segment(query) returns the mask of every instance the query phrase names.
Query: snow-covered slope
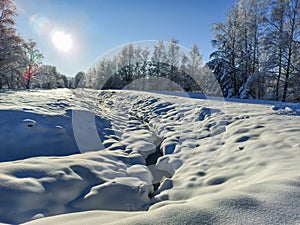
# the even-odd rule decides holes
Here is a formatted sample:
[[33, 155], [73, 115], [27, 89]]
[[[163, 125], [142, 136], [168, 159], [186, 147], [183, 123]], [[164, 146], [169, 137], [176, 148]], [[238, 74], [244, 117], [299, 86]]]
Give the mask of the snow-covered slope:
[[222, 101], [222, 99], [203, 100], [177, 96], [131, 91], [62, 90], [42, 91], [6, 92], [0, 95], [0, 223], [54, 224], [192, 224], [300, 224], [300, 172], [299, 105], [278, 103], [270, 104], [256, 104]]

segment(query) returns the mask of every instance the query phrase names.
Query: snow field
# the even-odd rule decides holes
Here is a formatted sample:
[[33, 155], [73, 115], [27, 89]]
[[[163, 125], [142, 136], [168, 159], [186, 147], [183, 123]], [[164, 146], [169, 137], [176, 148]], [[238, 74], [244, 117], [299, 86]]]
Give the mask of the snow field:
[[296, 224], [300, 222], [299, 213], [300, 198], [299, 153], [300, 148], [298, 106], [294, 104], [287, 106], [278, 103], [274, 106], [268, 105], [193, 99], [151, 93], [128, 91], [104, 91], [78, 90], [74, 92], [63, 90], [9, 93], [1, 95], [0, 158], [0, 223], [19, 223], [34, 220], [25, 224], [158, 224], [162, 222], [166, 224]]

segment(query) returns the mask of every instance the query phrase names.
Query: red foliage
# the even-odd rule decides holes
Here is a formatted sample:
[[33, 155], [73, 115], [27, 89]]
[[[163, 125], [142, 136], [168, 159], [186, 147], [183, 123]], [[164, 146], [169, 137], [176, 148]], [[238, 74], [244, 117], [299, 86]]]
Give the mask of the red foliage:
[[32, 66], [27, 66], [24, 71], [23, 74], [22, 79], [25, 80], [29, 80], [38, 74], [39, 71], [38, 68], [32, 68]]

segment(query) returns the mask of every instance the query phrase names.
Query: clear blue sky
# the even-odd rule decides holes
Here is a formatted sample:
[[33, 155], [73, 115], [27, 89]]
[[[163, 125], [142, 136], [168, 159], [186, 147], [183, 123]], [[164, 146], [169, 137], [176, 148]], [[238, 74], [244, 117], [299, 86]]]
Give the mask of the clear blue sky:
[[[118, 46], [131, 42], [146, 40], [162, 40], [167, 41], [174, 37], [179, 40], [179, 44], [185, 47], [189, 48], [196, 42], [205, 60], [207, 60], [212, 50], [211, 41], [213, 37], [212, 26], [213, 22], [224, 22], [227, 9], [236, 1], [234, 0], [149, 0], [148, 1], [142, 0], [15, 0], [19, 10], [19, 15], [16, 20], [17, 24], [17, 29], [24, 38], [32, 38], [38, 43], [38, 47], [44, 55], [44, 64], [49, 64], [57, 66], [58, 71], [68, 76], [73, 76], [80, 71], [86, 71], [101, 55]], [[70, 35], [72, 42], [72, 47], [70, 51], [63, 52], [54, 47], [51, 37], [55, 31], [62, 31]]]

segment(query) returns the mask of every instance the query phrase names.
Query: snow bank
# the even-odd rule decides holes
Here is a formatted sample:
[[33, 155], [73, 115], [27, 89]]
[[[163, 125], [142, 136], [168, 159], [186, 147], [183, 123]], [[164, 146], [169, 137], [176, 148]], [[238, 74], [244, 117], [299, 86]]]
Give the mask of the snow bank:
[[300, 116], [300, 104], [298, 103], [277, 103], [273, 105], [273, 110], [279, 114], [284, 115]]
[[[125, 91], [56, 90], [52, 91], [22, 92], [1, 94], [0, 118], [0, 154], [1, 158], [0, 169], [0, 223], [20, 223], [28, 221], [26, 225], [45, 224], [164, 224], [296, 224], [300, 222], [299, 212], [300, 198], [299, 153], [300, 145], [298, 108], [290, 105], [293, 113], [286, 113], [289, 109], [281, 104], [277, 106], [258, 104], [227, 102], [216, 100], [194, 99], [151, 93]], [[74, 130], [74, 117], [79, 122]]]

